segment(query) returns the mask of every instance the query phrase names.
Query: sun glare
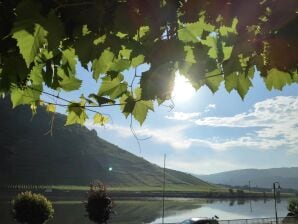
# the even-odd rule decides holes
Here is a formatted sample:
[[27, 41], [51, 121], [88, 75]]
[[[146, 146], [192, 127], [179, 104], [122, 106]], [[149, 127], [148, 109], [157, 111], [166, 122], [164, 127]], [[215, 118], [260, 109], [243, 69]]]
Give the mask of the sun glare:
[[172, 97], [174, 101], [184, 102], [185, 101], [189, 100], [194, 95], [195, 91], [188, 79], [183, 76], [178, 72], [176, 72], [174, 88], [173, 87]]

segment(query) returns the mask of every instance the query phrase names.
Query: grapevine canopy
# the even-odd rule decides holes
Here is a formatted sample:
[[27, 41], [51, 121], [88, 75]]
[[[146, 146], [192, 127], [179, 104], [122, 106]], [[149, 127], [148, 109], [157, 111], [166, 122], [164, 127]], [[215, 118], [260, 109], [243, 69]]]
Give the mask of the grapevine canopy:
[[[79, 123], [83, 124], [87, 118], [86, 110], [91, 107], [102, 107], [108, 105], [120, 105], [121, 112], [126, 116], [131, 115], [142, 124], [149, 110], [153, 111], [154, 101], [160, 103], [170, 99], [176, 71], [188, 78], [196, 90], [205, 84], [214, 93], [222, 82], [228, 92], [235, 90], [243, 99], [251, 86], [255, 70], [259, 71], [268, 90], [275, 88], [281, 90], [284, 86], [298, 81], [298, 0], [251, 0], [247, 1], [233, 0], [83, 0], [0, 0], [0, 93], [9, 95], [14, 107], [23, 104], [29, 104], [33, 109], [44, 103], [48, 111], [55, 112], [55, 105], [41, 100], [41, 94], [45, 92], [45, 88], [60, 91], [71, 91], [80, 90], [83, 80], [79, 80], [76, 69], [78, 64], [89, 71], [95, 81], [99, 80], [98, 91], [83, 95], [78, 99], [67, 99], [68, 115], [67, 124]], [[149, 70], [139, 75], [123, 72], [129, 69], [134, 69], [143, 64], [149, 65]], [[94, 123], [103, 124], [108, 120], [99, 112], [94, 115]]]

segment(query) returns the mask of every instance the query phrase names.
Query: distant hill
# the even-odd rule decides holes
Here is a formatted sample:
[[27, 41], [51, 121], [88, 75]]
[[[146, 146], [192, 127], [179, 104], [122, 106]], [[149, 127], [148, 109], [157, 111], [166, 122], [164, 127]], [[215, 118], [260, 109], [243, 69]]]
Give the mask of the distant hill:
[[[1, 99], [0, 104], [0, 184], [36, 184], [69, 185], [87, 185], [93, 180], [99, 180], [110, 186], [133, 186], [137, 185], [152, 186], [160, 186], [163, 179], [163, 170], [159, 167], [116, 146], [98, 137], [95, 130], [91, 131], [86, 128], [77, 125], [64, 127], [66, 116], [59, 114], [55, 115], [53, 130], [53, 136], [44, 134], [49, 130], [50, 125], [51, 115], [42, 108], [38, 108], [38, 113], [33, 117], [29, 108], [21, 107], [12, 110], [9, 101]], [[206, 188], [210, 185], [191, 175], [183, 173], [178, 171], [167, 169], [166, 174], [167, 184], [190, 185], [195, 185]], [[108, 171], [111, 166], [113, 171]]]
[[282, 188], [287, 188], [298, 189], [298, 167], [293, 167], [289, 168], [282, 168], [260, 169], [247, 169], [224, 172], [208, 175], [195, 175], [205, 181], [216, 184], [221, 184], [235, 186], [243, 186], [248, 185], [248, 182], [251, 181], [251, 186], [254, 187], [268, 188], [272, 188], [273, 182], [278, 181]]

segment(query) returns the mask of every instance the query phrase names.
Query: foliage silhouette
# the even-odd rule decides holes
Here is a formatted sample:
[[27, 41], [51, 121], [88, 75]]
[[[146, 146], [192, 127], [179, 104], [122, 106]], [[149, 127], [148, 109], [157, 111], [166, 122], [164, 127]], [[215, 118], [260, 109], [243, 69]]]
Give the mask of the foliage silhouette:
[[[55, 111], [55, 105], [67, 107], [68, 118], [66, 124], [84, 123], [88, 117], [86, 111], [93, 107], [100, 108], [105, 106], [118, 105], [125, 116], [132, 115], [141, 125], [146, 118], [148, 112], [154, 110], [153, 103], [156, 99], [159, 104], [170, 99], [176, 71], [187, 77], [197, 90], [204, 85], [208, 86], [212, 92], [216, 92], [223, 81], [227, 92], [235, 90], [243, 99], [252, 85], [252, 81], [256, 68], [260, 73], [268, 90], [277, 89], [281, 90], [284, 86], [298, 81], [297, 67], [298, 63], [298, 20], [297, 16], [298, 2], [294, 0], [273, 1], [255, 0], [246, 1], [228, 0], [89, 0], [82, 1], [47, 0], [6, 0], [0, 2], [0, 92], [5, 94], [10, 93], [14, 107], [23, 104], [29, 104], [34, 112], [38, 104], [46, 104], [49, 111]], [[62, 99], [57, 92], [79, 90], [84, 93], [81, 87], [83, 81], [78, 79], [76, 68], [78, 63], [91, 72], [94, 81], [100, 80], [97, 92], [86, 93], [78, 99]], [[99, 110], [91, 110], [95, 112], [94, 122], [102, 125], [108, 120]], [[55, 96], [59, 102], [41, 100], [41, 93]], [[149, 70], [139, 74], [136, 69], [143, 64], [149, 64]], [[56, 93], [45, 93], [44, 86], [57, 91]], [[123, 72], [129, 69], [135, 69], [134, 75]]]
[[298, 217], [298, 199], [293, 199], [289, 202], [288, 209], [290, 216], [294, 216]]
[[98, 224], [103, 224], [107, 223], [108, 218], [109, 219], [112, 212], [113, 204], [111, 199], [107, 195], [106, 191], [105, 186], [100, 183], [96, 183], [98, 184], [91, 184], [88, 193], [87, 198], [87, 202], [85, 202], [85, 206], [88, 217], [90, 220]]
[[46, 199], [43, 195], [30, 192], [26, 191], [28, 192], [24, 192], [17, 195], [13, 202], [13, 207], [12, 212], [14, 219], [20, 223], [35, 224], [41, 224], [46, 223], [46, 221], [52, 218], [54, 213], [51, 202]]

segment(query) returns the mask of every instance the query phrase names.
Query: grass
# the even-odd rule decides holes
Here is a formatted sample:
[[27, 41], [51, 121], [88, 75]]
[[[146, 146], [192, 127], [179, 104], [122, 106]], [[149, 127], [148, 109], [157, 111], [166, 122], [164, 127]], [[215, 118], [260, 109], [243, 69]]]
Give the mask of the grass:
[[[220, 197], [227, 194], [230, 194], [228, 188], [218, 186], [208, 185], [204, 186], [200, 185], [183, 185], [179, 184], [175, 185], [171, 184], [167, 184], [165, 188], [165, 192], [192, 193], [214, 193]], [[66, 185], [10, 185], [6, 187], [10, 189], [21, 190], [44, 190], [48, 189], [64, 191], [88, 191], [90, 186]], [[138, 186], [107, 186], [107, 191], [110, 192], [162, 192], [162, 186], [152, 186], [140, 185]], [[264, 192], [255, 192], [251, 191], [251, 192], [244, 190], [245, 195], [250, 194], [253, 196], [257, 196], [262, 197]], [[296, 196], [292, 193], [280, 193], [285, 197], [293, 197]], [[271, 197], [273, 196], [272, 192], [266, 192], [267, 197]], [[234, 188], [234, 195], [237, 195], [237, 192]]]

